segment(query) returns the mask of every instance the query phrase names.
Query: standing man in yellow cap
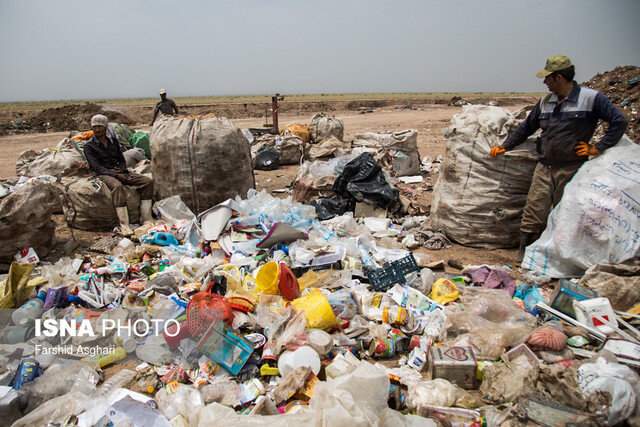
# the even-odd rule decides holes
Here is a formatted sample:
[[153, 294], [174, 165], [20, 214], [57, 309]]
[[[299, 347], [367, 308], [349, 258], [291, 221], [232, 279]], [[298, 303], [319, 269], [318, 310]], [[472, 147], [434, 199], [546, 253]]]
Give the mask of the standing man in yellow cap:
[[[520, 251], [523, 256], [525, 247], [535, 241], [546, 227], [547, 217], [551, 210], [560, 200], [565, 186], [581, 166], [591, 156], [596, 156], [617, 143], [625, 132], [628, 123], [621, 111], [614, 106], [605, 95], [589, 88], [580, 87], [574, 80], [575, 68], [568, 57], [561, 55], [548, 57], [545, 68], [535, 75], [543, 80], [551, 93], [541, 99], [520, 126], [514, 130], [500, 147], [493, 147], [490, 153], [492, 157], [503, 154], [521, 144], [538, 129], [542, 129], [541, 135], [537, 142], [539, 161], [534, 173], [521, 223]], [[594, 144], [589, 144], [600, 119], [607, 122], [608, 128], [604, 136]]]
[[176, 104], [171, 98], [167, 98], [166, 91], [164, 88], [159, 90], [161, 101], [157, 103], [155, 107], [153, 117], [150, 126], [153, 126], [159, 112], [168, 115], [174, 115], [178, 114], [178, 109]]

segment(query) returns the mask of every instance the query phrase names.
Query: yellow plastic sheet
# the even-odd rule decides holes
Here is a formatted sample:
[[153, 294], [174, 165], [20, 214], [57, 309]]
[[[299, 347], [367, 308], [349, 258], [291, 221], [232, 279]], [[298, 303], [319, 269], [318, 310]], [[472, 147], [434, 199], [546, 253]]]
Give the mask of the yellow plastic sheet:
[[226, 264], [216, 271], [225, 277], [227, 282], [227, 290], [226, 297], [230, 298], [233, 297], [242, 297], [247, 299], [253, 304], [257, 304], [256, 288], [254, 279], [249, 275], [243, 275], [243, 274], [238, 267], [232, 264]]
[[283, 136], [289, 134], [299, 137], [304, 143], [309, 143], [310, 139], [310, 130], [308, 125], [298, 124], [291, 124], [285, 128], [282, 132]]
[[430, 295], [431, 299], [441, 304], [446, 304], [454, 301], [458, 299], [460, 294], [459, 290], [456, 286], [452, 281], [448, 279], [440, 278], [433, 283]]
[[337, 323], [335, 315], [326, 296], [319, 289], [311, 289], [307, 294], [291, 302], [292, 305], [296, 310], [304, 312], [307, 322], [307, 326], [310, 328], [325, 329], [332, 329]]
[[[20, 264], [13, 262], [10, 267], [8, 277], [4, 281], [0, 282], [0, 308], [5, 309], [15, 308], [21, 306], [29, 297], [32, 288], [29, 286], [30, 276], [33, 270], [33, 265], [29, 264]], [[32, 286], [37, 285], [38, 281], [32, 281]]]

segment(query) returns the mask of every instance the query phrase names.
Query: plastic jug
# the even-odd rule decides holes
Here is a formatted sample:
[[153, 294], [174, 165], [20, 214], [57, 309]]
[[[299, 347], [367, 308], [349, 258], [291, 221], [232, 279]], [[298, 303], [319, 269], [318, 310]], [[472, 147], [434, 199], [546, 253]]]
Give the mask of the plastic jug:
[[576, 316], [576, 320], [589, 326], [595, 327], [605, 334], [610, 334], [614, 332], [614, 328], [618, 328], [618, 323], [614, 312], [609, 300], [601, 297], [581, 301], [573, 300], [573, 306]]

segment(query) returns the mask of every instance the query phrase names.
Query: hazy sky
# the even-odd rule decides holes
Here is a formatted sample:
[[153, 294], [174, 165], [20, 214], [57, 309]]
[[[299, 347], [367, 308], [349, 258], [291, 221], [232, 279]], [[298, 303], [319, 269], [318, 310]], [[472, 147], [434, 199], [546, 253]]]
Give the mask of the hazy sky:
[[441, 0], [231, 0], [227, 1], [183, 0], [0, 0], [0, 101], [53, 99], [139, 97], [156, 96], [159, 88], [166, 87], [170, 96], [287, 93], [429, 91], [544, 91], [544, 86], [533, 76], [549, 54], [565, 53], [576, 63], [578, 81], [621, 64], [640, 65], [640, 0]]

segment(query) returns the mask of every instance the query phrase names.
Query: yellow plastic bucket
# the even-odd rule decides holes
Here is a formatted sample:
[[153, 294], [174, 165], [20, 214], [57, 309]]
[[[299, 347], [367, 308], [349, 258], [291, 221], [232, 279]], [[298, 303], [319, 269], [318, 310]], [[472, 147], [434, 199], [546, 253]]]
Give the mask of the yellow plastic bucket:
[[274, 261], [270, 261], [262, 266], [259, 270], [256, 276], [256, 290], [258, 294], [279, 295], [279, 265]]

